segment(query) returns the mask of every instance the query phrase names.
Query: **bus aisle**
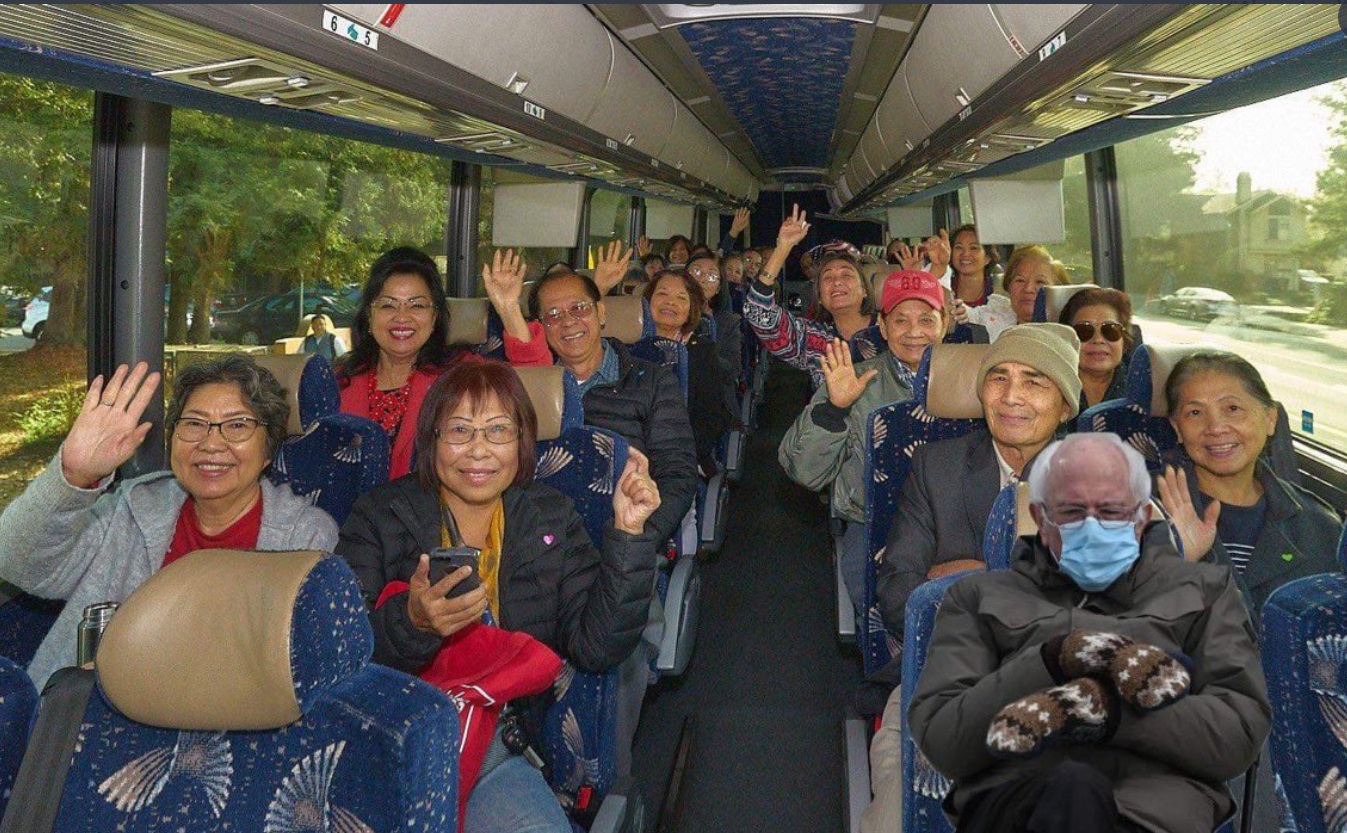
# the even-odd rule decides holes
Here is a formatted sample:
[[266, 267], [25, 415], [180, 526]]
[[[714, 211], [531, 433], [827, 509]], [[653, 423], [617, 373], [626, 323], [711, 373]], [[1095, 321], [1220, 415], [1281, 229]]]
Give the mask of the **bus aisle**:
[[835, 592], [827, 507], [813, 494], [788, 481], [777, 460], [777, 444], [809, 397], [807, 376], [774, 360], [765, 390], [757, 431], [750, 437], [744, 476], [730, 499], [727, 536], [722, 551], [702, 565], [703, 597], [695, 654], [683, 679], [663, 681], [647, 696], [635, 745], [634, 771], [646, 799], [648, 829], [653, 831], [686, 718], [695, 718], [677, 806], [663, 809], [670, 833], [760, 831], [798, 833], [843, 829], [844, 772], [841, 741], [843, 712], [860, 679], [859, 662], [838, 646], [833, 605]]

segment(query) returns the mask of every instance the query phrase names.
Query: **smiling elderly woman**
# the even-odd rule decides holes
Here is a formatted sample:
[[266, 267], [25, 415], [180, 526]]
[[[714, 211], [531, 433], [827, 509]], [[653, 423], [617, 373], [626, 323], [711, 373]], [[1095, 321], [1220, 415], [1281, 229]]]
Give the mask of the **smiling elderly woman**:
[[115, 470], [131, 458], [152, 427], [140, 419], [156, 393], [161, 376], [140, 363], [131, 371], [123, 364], [105, 384], [102, 375], [92, 381], [82, 408], [54, 460], [0, 516], [0, 577], [39, 597], [67, 600], [67, 604], [28, 668], [40, 690], [52, 672], [75, 661], [75, 628], [86, 604], [123, 600], [153, 573], [189, 552], [212, 548], [281, 551], [334, 548], [338, 527], [326, 513], [262, 476], [285, 434], [289, 408], [284, 391], [274, 377], [246, 355], [234, 355], [217, 361], [190, 366], [178, 372], [166, 422], [172, 433], [169, 450], [171, 471], [152, 472], [121, 484], [115, 492], [108, 492]]

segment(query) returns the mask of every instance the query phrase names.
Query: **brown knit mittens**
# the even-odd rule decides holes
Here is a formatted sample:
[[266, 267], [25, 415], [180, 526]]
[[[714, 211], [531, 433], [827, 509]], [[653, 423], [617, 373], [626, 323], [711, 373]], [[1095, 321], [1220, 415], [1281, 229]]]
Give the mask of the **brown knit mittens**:
[[[1104, 678], [1112, 682], [1124, 702], [1142, 711], [1158, 709], [1171, 704], [1187, 694], [1191, 684], [1189, 672], [1183, 663], [1165, 651], [1152, 645], [1136, 642], [1120, 634], [1077, 629], [1061, 640], [1059, 647], [1054, 639], [1044, 646], [1045, 663], [1058, 679], [1073, 679], [1084, 676]], [[1053, 667], [1048, 655], [1056, 651], [1057, 669]]]
[[1116, 726], [1118, 714], [1115, 696], [1107, 685], [1098, 680], [1086, 677], [1029, 695], [1002, 708], [991, 722], [986, 741], [988, 751], [997, 758], [1032, 757], [1040, 753], [1047, 742], [1057, 739], [1065, 739], [1080, 743], [1100, 742], [1110, 736]]
[[1117, 633], [1076, 630], [1042, 645], [1043, 659], [1053, 677], [1064, 683], [1019, 699], [1002, 708], [992, 720], [985, 740], [989, 754], [1002, 758], [1037, 756], [1049, 742], [1062, 739], [1078, 743], [1101, 743], [1112, 737], [1120, 718], [1118, 699], [1142, 711], [1157, 709], [1177, 701], [1188, 693], [1192, 681], [1186, 664], [1156, 646], [1136, 642]]

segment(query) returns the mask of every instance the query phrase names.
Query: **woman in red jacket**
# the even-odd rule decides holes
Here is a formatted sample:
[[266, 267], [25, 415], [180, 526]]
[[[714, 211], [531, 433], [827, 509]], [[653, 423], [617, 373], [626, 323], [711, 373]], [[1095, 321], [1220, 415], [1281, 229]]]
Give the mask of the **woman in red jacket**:
[[[342, 411], [377, 421], [389, 435], [391, 448], [389, 477], [393, 479], [410, 472], [417, 415], [433, 380], [458, 360], [477, 357], [468, 351], [451, 349], [447, 342], [449, 316], [442, 279], [432, 258], [413, 247], [399, 247], [383, 254], [373, 265], [354, 320], [352, 349], [337, 368]], [[553, 362], [540, 324], [525, 322], [518, 302], [525, 265], [510, 251], [496, 254], [492, 265], [483, 267], [483, 279], [491, 303], [505, 326], [504, 345], [508, 362], [517, 365], [549, 365]]]

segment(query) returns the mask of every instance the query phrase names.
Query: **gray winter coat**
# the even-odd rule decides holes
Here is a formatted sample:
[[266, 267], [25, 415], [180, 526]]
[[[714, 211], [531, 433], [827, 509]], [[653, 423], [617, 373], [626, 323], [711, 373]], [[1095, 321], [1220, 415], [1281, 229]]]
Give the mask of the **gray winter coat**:
[[896, 369], [897, 357], [887, 351], [882, 355], [857, 364], [855, 370], [858, 377], [873, 368], [881, 371], [849, 409], [840, 409], [829, 402], [826, 385], [820, 386], [809, 403], [786, 433], [779, 447], [779, 462], [789, 477], [806, 488], [818, 491], [832, 485], [832, 515], [853, 523], [863, 523], [865, 510], [864, 476], [865, 460], [864, 446], [868, 416], [876, 409], [895, 402], [910, 400], [913, 394], [912, 388], [900, 381]]
[[[114, 492], [106, 492], [107, 480], [90, 490], [73, 487], [63, 476], [59, 454], [0, 515], [0, 577], [23, 590], [42, 598], [67, 600], [67, 604], [27, 668], [39, 691], [53, 672], [75, 661], [76, 628], [86, 605], [107, 601], [121, 602], [159, 568], [171, 544], [180, 510], [188, 495], [170, 471], [155, 472], [121, 483]], [[263, 509], [257, 549], [266, 551], [333, 550], [337, 542], [337, 525], [327, 513], [264, 477], [261, 481]]]
[[[971, 574], [951, 586], [939, 609], [925, 665], [908, 712], [914, 741], [935, 767], [955, 781], [944, 807], [957, 818], [972, 802], [997, 788], [1071, 759], [1093, 766], [1111, 778], [1120, 815], [1145, 830], [1169, 833], [1209, 833], [1233, 812], [1234, 804], [1223, 783], [1245, 771], [1258, 753], [1270, 729], [1270, 707], [1255, 638], [1231, 570], [1216, 565], [1185, 562], [1177, 553], [1167, 523], [1148, 526], [1139, 559], [1131, 570], [1101, 593], [1085, 593], [1057, 568], [1055, 560], [1035, 535], [1018, 540], [1010, 571]], [[1170, 707], [1144, 714], [1123, 706], [1117, 732], [1104, 744], [1057, 744], [1028, 760], [997, 760], [985, 750], [990, 720], [1004, 705], [1057, 683], [1042, 658], [1041, 644], [1077, 628], [1116, 632], [1193, 660], [1193, 691]]]

